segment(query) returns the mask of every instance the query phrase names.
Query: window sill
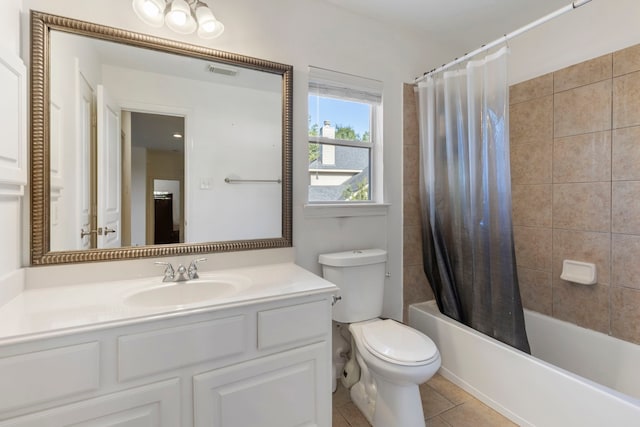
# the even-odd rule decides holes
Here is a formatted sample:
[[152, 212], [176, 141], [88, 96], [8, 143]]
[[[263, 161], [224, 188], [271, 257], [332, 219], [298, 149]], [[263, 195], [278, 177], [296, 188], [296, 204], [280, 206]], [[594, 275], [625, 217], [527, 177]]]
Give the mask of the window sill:
[[352, 217], [369, 216], [386, 216], [388, 212], [389, 203], [364, 203], [360, 204], [304, 204], [304, 217], [311, 218]]

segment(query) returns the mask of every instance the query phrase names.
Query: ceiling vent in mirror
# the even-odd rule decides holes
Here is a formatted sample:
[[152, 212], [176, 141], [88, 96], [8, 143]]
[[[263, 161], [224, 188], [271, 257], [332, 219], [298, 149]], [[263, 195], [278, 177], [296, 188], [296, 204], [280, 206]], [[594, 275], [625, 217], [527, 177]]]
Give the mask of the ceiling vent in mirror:
[[208, 64], [206, 68], [207, 71], [211, 73], [219, 74], [229, 76], [233, 76], [237, 75], [238, 71], [237, 70], [224, 68], [221, 67]]

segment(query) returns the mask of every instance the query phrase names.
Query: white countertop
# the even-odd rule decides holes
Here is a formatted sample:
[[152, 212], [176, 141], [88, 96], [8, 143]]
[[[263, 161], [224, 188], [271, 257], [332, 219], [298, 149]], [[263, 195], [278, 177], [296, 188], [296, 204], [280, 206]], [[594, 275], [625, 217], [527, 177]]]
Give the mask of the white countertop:
[[163, 285], [162, 277], [156, 276], [142, 279], [114, 281], [68, 286], [42, 287], [25, 290], [0, 308], [0, 345], [4, 345], [102, 328], [139, 322], [149, 320], [215, 310], [269, 300], [323, 293], [337, 293], [338, 287], [291, 262], [283, 263], [204, 272], [200, 274], [201, 279], [211, 279], [231, 277], [241, 277], [247, 285], [233, 295], [181, 306], [143, 307], [125, 303], [127, 296], [146, 289]]

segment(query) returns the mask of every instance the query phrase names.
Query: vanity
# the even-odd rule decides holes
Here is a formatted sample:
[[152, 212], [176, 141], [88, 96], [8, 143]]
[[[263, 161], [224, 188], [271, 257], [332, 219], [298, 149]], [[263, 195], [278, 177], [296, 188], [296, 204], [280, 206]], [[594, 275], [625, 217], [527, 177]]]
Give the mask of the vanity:
[[[131, 280], [27, 289], [0, 309], [0, 427], [65, 425], [100, 426], [274, 426], [331, 426], [331, 303], [337, 287], [290, 262], [204, 272], [195, 281], [163, 284], [161, 276]], [[212, 289], [217, 284], [224, 288], [219, 295], [193, 292], [199, 284]], [[180, 302], [179, 291], [181, 286], [191, 287]], [[167, 288], [172, 298], [165, 298]]]

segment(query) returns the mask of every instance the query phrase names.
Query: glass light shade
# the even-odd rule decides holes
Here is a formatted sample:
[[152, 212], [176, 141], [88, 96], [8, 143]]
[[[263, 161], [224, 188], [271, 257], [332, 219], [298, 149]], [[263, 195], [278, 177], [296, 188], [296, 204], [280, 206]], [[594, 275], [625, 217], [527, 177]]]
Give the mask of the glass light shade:
[[221, 22], [216, 20], [210, 9], [204, 4], [200, 3], [196, 8], [195, 12], [198, 23], [198, 36], [205, 39], [211, 39], [220, 36], [224, 30], [224, 26]]
[[132, 6], [134, 11], [139, 18], [148, 25], [155, 27], [162, 27], [165, 21], [164, 12], [166, 5], [165, 0], [132, 0]]
[[198, 36], [204, 39], [212, 39], [217, 37], [221, 35], [224, 31], [225, 27], [221, 22], [216, 20], [213, 24], [210, 29], [201, 27], [198, 30]]
[[191, 13], [191, 9], [185, 0], [173, 0], [166, 15], [165, 23], [170, 29], [180, 34], [191, 34], [196, 30], [197, 26], [196, 21]]

